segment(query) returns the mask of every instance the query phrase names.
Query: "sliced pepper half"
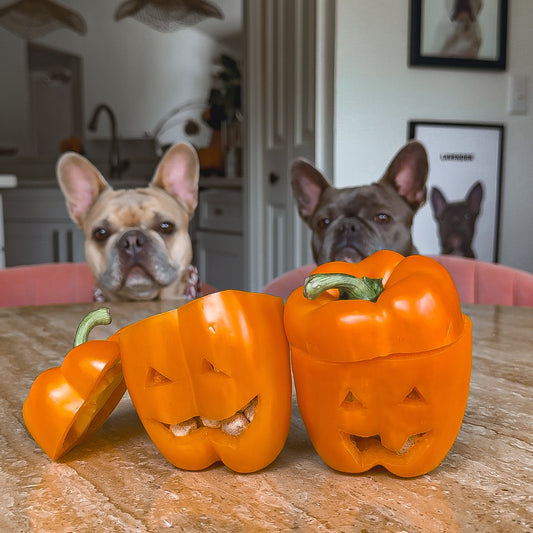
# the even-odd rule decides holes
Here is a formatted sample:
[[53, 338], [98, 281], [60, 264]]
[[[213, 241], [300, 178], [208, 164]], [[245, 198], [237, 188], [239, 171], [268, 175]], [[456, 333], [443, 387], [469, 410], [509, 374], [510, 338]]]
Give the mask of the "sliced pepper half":
[[35, 380], [23, 405], [23, 417], [27, 428], [35, 440], [51, 459], [57, 460], [93, 433], [103, 424], [125, 393], [126, 387], [123, 375], [118, 343], [108, 340], [97, 340], [87, 341], [88, 334], [95, 325], [110, 323], [111, 319], [107, 308], [102, 308], [88, 314], [80, 324], [74, 342], [74, 347], [66, 356], [61, 366], [44, 371]]

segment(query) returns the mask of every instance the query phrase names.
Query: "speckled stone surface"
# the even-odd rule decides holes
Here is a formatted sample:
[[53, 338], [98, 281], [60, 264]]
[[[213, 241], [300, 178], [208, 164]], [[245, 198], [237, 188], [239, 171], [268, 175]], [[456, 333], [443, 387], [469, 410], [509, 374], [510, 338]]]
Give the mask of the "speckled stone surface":
[[[470, 396], [464, 422], [456, 443], [440, 466], [431, 473], [412, 479], [400, 479], [379, 468], [359, 476], [337, 473], [325, 465], [312, 448], [295, 403], [288, 442], [277, 460], [262, 472], [244, 475], [236, 474], [219, 464], [200, 472], [181, 471], [166, 462], [145, 433], [127, 394], [101, 430], [54, 464], [30, 437], [22, 421], [22, 404], [36, 375], [48, 368], [59, 365], [70, 346], [78, 322], [94, 304], [0, 309], [0, 359], [1, 377], [0, 400], [0, 532], [159, 532], [168, 531], [236, 532], [319, 531], [350, 532], [514, 532], [533, 531], [533, 309], [466, 305], [464, 310], [473, 320], [473, 367]], [[176, 302], [110, 304], [113, 323], [97, 330], [90, 338], [105, 338], [118, 329], [143, 317], [175, 307]]]

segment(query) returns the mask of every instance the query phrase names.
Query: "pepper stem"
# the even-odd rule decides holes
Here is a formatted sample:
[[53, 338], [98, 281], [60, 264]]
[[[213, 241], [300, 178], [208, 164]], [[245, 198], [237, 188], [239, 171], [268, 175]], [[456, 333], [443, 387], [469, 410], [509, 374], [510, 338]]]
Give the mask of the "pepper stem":
[[81, 320], [77, 329], [74, 339], [73, 346], [76, 347], [86, 342], [90, 332], [96, 325], [106, 325], [111, 323], [111, 317], [109, 309], [104, 307], [90, 312]]
[[339, 299], [360, 300], [364, 300], [376, 302], [383, 289], [382, 278], [371, 278], [365, 277], [359, 278], [348, 274], [340, 273], [319, 273], [309, 276], [304, 283], [304, 296], [309, 299], [315, 299], [323, 292], [329, 289], [339, 289]]

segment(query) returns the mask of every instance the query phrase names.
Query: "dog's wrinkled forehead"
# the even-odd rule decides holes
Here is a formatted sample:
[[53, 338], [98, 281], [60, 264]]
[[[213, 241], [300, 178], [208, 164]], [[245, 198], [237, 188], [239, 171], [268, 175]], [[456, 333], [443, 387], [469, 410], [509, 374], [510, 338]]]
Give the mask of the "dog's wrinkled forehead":
[[162, 190], [154, 189], [128, 189], [126, 190], [109, 191], [99, 197], [91, 209], [91, 221], [96, 225], [105, 223], [117, 228], [144, 227], [150, 227], [154, 222], [168, 221], [177, 224], [186, 224], [188, 219], [184, 210], [176, 200]]
[[356, 217], [365, 212], [371, 211], [388, 210], [394, 200], [397, 200], [397, 196], [392, 188], [379, 183], [374, 184], [340, 189], [331, 188], [324, 191], [316, 213], [320, 213], [326, 210], [333, 210], [347, 216]]

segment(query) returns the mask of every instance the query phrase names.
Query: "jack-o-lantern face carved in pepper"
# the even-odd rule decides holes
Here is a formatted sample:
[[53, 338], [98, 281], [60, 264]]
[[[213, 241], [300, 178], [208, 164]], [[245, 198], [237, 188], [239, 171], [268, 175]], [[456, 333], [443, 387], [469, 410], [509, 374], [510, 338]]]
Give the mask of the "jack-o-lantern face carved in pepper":
[[[404, 257], [394, 252], [379, 252], [357, 264], [331, 263], [320, 266], [306, 283], [307, 299], [302, 288], [293, 292], [286, 304], [285, 325], [292, 352], [292, 363], [299, 408], [315, 449], [329, 466], [344, 472], [363, 472], [379, 464], [400, 476], [409, 477], [423, 474], [438, 466], [453, 444], [460, 429], [468, 396], [471, 365], [471, 322], [462, 312], [454, 284], [446, 270], [433, 260], [419, 256]], [[371, 301], [351, 299], [345, 275], [361, 277], [366, 276], [383, 280], [380, 295], [367, 297]], [[328, 281], [332, 272], [341, 272], [341, 280]], [[371, 287], [376, 280], [365, 280], [366, 285]]]
[[290, 374], [289, 351], [283, 325], [283, 303], [281, 299], [266, 295], [234, 291], [225, 291], [203, 297], [174, 310], [144, 320], [123, 329], [115, 337], [119, 342], [125, 379], [132, 400], [146, 430], [163, 455], [174, 465], [184, 469], [199, 470], [219, 461], [238, 472], [256, 471], [270, 464], [280, 452], [289, 433], [292, 387]]

